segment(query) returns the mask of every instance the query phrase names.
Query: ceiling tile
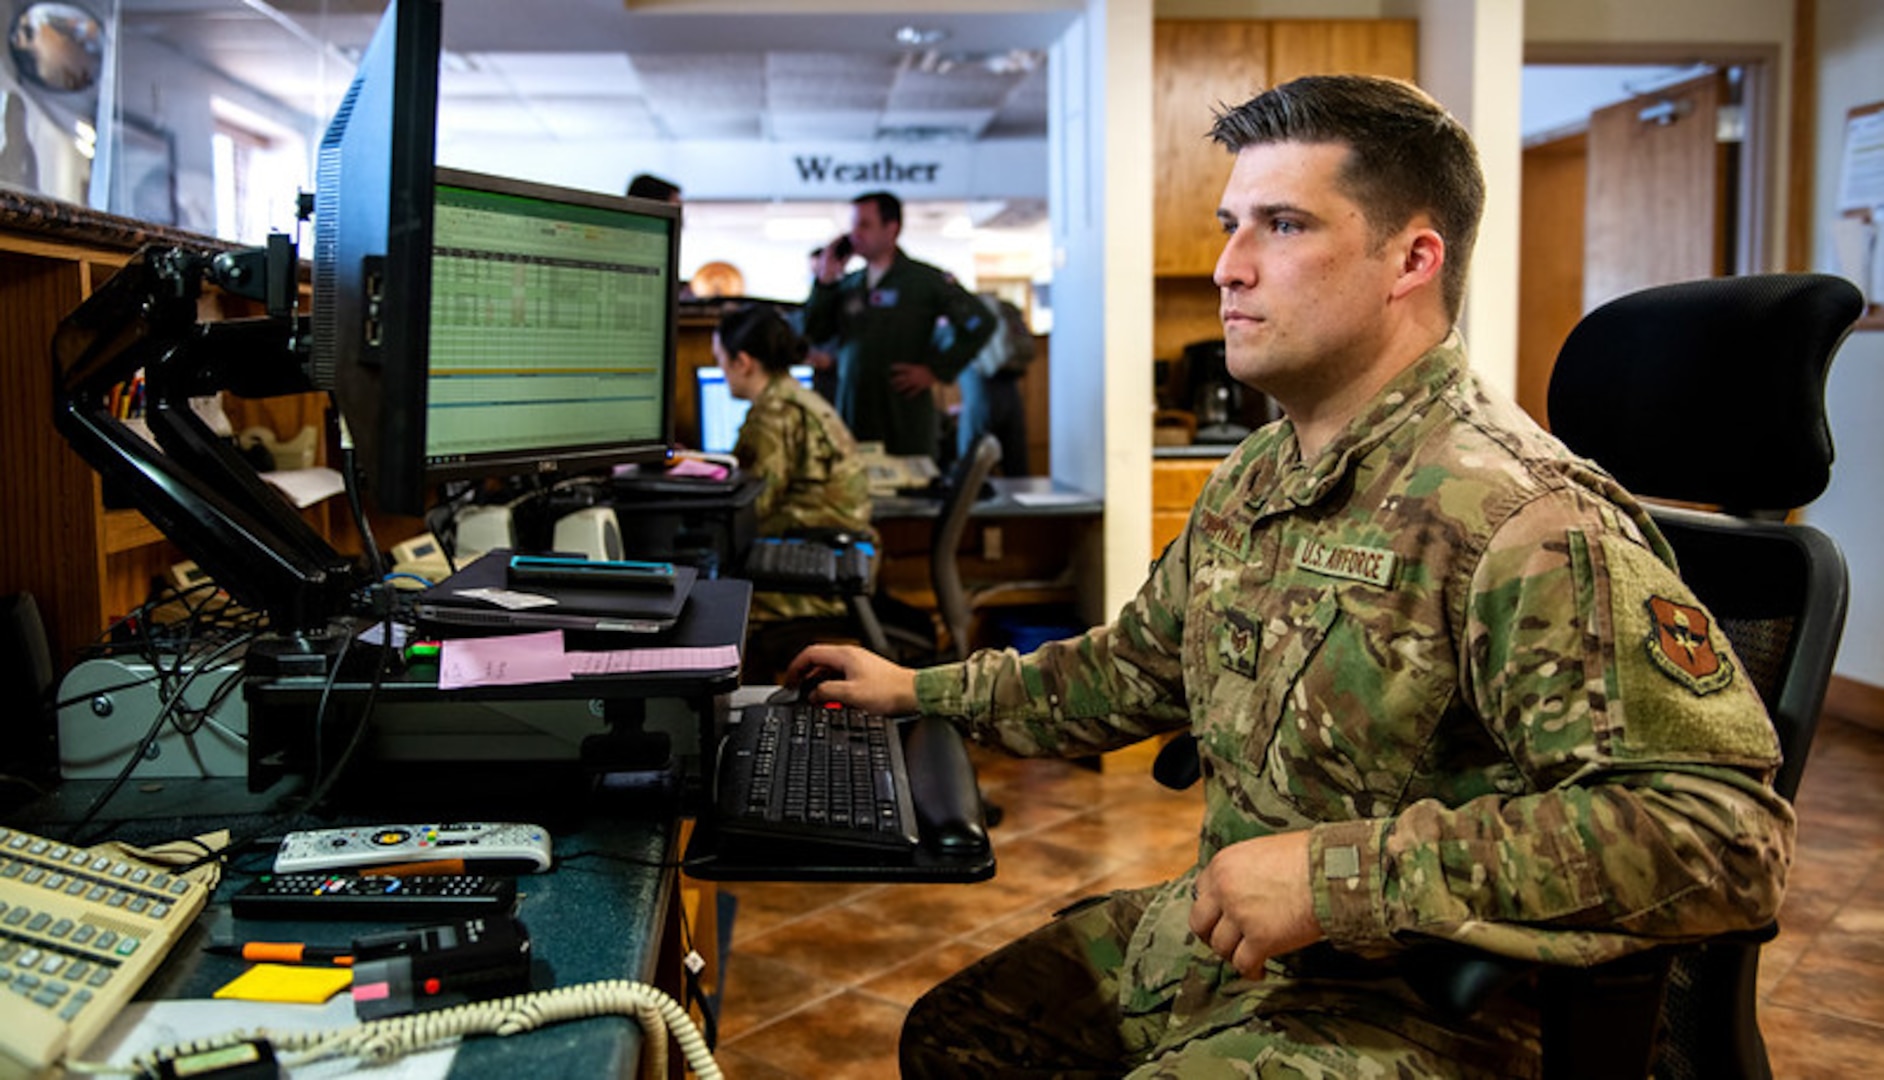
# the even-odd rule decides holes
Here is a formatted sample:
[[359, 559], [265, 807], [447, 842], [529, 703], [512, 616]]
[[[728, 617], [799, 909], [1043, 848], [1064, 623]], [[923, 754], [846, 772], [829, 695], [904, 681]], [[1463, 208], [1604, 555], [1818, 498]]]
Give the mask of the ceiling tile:
[[932, 109], [889, 109], [881, 117], [878, 130], [879, 138], [917, 141], [935, 139], [952, 140], [971, 139], [978, 136], [993, 117], [993, 109], [958, 109], [954, 110]]
[[624, 96], [641, 94], [642, 89], [638, 75], [626, 55], [618, 53], [586, 52], [532, 53], [493, 52], [475, 54], [468, 58], [476, 65], [489, 69], [506, 80], [517, 93], [533, 96], [577, 95], [590, 96], [600, 94]]
[[513, 98], [465, 97], [439, 101], [439, 126], [441, 131], [448, 130], [456, 137], [467, 135], [528, 137], [544, 137], [548, 131], [533, 109]]
[[868, 141], [875, 137], [882, 113], [876, 110], [829, 110], [807, 109], [788, 110], [772, 109], [767, 116], [770, 137], [780, 141]]
[[552, 96], [532, 99], [536, 113], [554, 137], [570, 141], [609, 139], [650, 140], [660, 137], [661, 131], [654, 116], [644, 101], [637, 98]]
[[1019, 80], [1020, 76], [988, 73], [981, 68], [957, 68], [947, 73], [931, 73], [916, 69], [907, 70], [898, 77], [890, 95], [890, 107], [896, 109], [925, 109], [998, 108]]

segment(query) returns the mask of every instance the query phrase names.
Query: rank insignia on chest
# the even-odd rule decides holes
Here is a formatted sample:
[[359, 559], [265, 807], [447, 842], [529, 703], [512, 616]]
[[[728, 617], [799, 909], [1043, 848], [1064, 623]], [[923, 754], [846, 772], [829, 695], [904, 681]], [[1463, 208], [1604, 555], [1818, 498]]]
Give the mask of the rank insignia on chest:
[[1711, 618], [1699, 608], [1657, 596], [1652, 596], [1645, 602], [1652, 628], [1644, 644], [1649, 657], [1661, 671], [1697, 694], [1708, 694], [1730, 685], [1734, 672], [1731, 662], [1716, 650], [1711, 639]]
[[1367, 582], [1385, 588], [1392, 586], [1397, 565], [1397, 554], [1387, 549], [1350, 545], [1330, 545], [1311, 539], [1304, 539], [1297, 549], [1296, 564], [1299, 568], [1327, 576]]

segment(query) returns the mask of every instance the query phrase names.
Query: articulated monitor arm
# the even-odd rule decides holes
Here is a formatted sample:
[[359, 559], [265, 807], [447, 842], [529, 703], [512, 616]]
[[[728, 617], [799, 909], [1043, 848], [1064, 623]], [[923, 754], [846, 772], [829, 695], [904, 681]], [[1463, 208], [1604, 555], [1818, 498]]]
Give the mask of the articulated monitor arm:
[[[268, 616], [271, 630], [295, 638], [324, 635], [331, 619], [362, 607], [359, 570], [302, 520], [298, 513], [196, 415], [188, 399], [226, 389], [248, 398], [311, 391], [301, 322], [292, 309], [292, 257], [282, 260], [272, 244], [268, 263], [176, 248], [145, 248], [61, 322], [53, 341], [56, 425], [76, 452], [109, 481], [117, 485], [159, 529], [241, 603]], [[205, 281], [224, 284], [241, 293], [266, 297], [270, 316], [200, 323], [196, 311]], [[159, 445], [152, 445], [110, 412], [111, 388], [131, 380], [143, 370], [147, 424]], [[327, 651], [304, 643], [289, 646], [290, 653]], [[264, 280], [286, 276], [289, 285]]]

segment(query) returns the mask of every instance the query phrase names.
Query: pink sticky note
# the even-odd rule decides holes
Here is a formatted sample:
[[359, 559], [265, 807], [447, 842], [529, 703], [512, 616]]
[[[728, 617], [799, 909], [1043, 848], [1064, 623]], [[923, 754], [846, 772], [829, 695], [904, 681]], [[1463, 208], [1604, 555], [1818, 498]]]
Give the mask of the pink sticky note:
[[681, 458], [668, 469], [667, 475], [675, 477], [698, 477], [716, 480], [725, 479], [729, 472], [724, 466], [692, 458]]
[[571, 660], [565, 651], [562, 630], [477, 638], [446, 638], [441, 649], [438, 685], [440, 689], [453, 689], [472, 686], [522, 684], [572, 680]]

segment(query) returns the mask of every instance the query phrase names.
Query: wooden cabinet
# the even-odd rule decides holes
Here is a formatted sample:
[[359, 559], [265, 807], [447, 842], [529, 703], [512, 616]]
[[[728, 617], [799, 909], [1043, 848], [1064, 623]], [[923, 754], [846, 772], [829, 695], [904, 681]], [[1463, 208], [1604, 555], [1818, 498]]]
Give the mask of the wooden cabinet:
[[1158, 275], [1210, 276], [1223, 241], [1214, 214], [1233, 159], [1207, 136], [1217, 108], [1237, 105], [1263, 89], [1306, 74], [1358, 72], [1413, 79], [1416, 73], [1417, 23], [1411, 20], [1215, 20], [1167, 19], [1154, 24], [1154, 146], [1158, 164], [1154, 195], [1154, 272]]
[[1183, 530], [1196, 499], [1211, 474], [1221, 462], [1220, 458], [1174, 458], [1154, 459], [1152, 466], [1152, 549], [1154, 554], [1160, 552]]
[[1154, 149], [1157, 167], [1154, 185], [1154, 272], [1159, 275], [1210, 274], [1223, 242], [1215, 213], [1233, 158], [1208, 136], [1217, 106], [1241, 102], [1268, 85], [1269, 23], [1249, 20], [1157, 20], [1154, 25], [1153, 82]]
[[[146, 242], [220, 246], [216, 242], [13, 192], [0, 191], [0, 430], [0, 454], [13, 468], [0, 493], [0, 594], [32, 592], [60, 668], [72, 661], [76, 649], [96, 639], [112, 619], [127, 613], [146, 599], [151, 579], [184, 557], [143, 515], [132, 509], [106, 509], [100, 476], [71, 450], [54, 426], [52, 339], [59, 322]], [[237, 431], [256, 425], [271, 427], [278, 439], [287, 440], [307, 424], [322, 424], [324, 396], [304, 395], [250, 402], [225, 395], [225, 409]], [[316, 530], [328, 530], [328, 511], [323, 504], [304, 513]]]
[[[1309, 74], [1366, 73], [1412, 80], [1416, 75], [1417, 22], [1410, 20], [1277, 20], [1159, 19], [1154, 24], [1154, 150], [1158, 156], [1154, 192], [1154, 356], [1175, 361], [1188, 343], [1221, 338], [1218, 291], [1211, 277], [1224, 240], [1215, 213], [1232, 166], [1232, 156], [1207, 137], [1217, 109], [1236, 106], [1266, 88]], [[1158, 552], [1182, 530], [1196, 497], [1218, 459], [1164, 458], [1152, 462], [1152, 546]]]

